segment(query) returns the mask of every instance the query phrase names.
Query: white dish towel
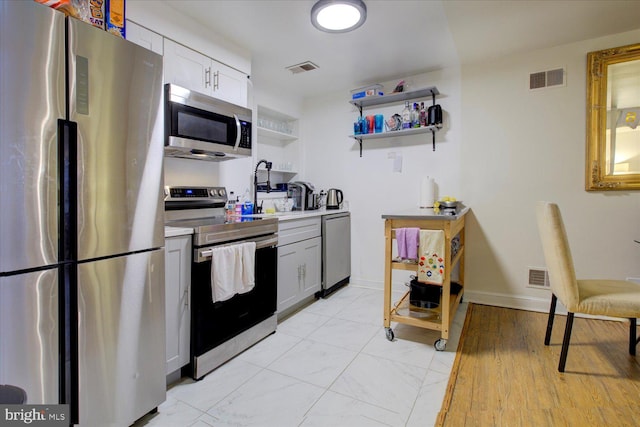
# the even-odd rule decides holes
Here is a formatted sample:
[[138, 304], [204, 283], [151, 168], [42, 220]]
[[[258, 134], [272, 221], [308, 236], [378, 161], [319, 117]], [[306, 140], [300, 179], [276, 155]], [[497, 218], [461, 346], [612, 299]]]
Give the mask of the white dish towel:
[[418, 281], [423, 283], [439, 285], [443, 285], [445, 270], [445, 238], [443, 230], [420, 230], [419, 258], [418, 261], [419, 266], [418, 271]]
[[242, 294], [251, 291], [255, 285], [255, 254], [256, 246], [255, 242], [246, 242], [237, 244], [215, 247], [212, 250], [211, 276], [212, 298], [213, 302], [224, 301], [229, 299], [238, 294]]

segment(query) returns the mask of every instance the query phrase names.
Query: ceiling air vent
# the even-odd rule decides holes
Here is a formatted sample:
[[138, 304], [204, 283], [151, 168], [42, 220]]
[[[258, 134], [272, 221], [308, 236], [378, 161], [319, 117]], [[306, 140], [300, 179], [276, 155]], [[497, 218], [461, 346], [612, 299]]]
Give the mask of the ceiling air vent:
[[302, 63], [286, 67], [286, 69], [291, 71], [294, 75], [295, 74], [314, 70], [320, 67], [310, 61], [307, 61]]
[[564, 68], [556, 69], [532, 73], [529, 76], [529, 90], [535, 90], [550, 87], [566, 86], [566, 80], [565, 78], [566, 74]]
[[541, 288], [550, 288], [549, 278], [548, 273], [545, 269], [537, 268], [529, 268], [528, 273], [528, 287]]

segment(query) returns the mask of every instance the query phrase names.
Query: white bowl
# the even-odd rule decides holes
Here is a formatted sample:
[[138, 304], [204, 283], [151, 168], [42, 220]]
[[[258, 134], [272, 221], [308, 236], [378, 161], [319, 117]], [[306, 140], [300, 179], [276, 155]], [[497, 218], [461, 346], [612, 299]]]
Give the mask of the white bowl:
[[288, 212], [292, 211], [294, 201], [292, 200], [294, 199], [282, 199], [280, 200], [276, 200], [274, 201], [274, 205], [277, 211], [282, 212]]

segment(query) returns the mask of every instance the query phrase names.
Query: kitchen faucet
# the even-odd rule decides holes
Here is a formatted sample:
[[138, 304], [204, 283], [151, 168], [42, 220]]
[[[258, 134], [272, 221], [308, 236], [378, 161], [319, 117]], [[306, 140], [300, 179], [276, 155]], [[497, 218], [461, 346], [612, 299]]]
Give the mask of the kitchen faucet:
[[258, 174], [257, 176], [259, 166], [264, 162], [267, 172], [267, 179], [266, 183], [267, 189], [267, 193], [269, 193], [271, 185], [270, 184], [270, 171], [272, 167], [272, 162], [263, 159], [258, 162], [255, 169], [254, 176], [254, 195], [253, 199], [254, 201], [253, 214], [258, 213], [257, 200], [257, 196], [258, 178]]

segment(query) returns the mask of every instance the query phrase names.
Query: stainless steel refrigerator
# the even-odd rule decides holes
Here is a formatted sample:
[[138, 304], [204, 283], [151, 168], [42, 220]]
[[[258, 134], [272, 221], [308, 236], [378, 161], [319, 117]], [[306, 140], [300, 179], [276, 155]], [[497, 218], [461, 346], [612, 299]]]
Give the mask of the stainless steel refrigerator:
[[32, 1], [0, 1], [0, 228], [0, 384], [10, 384], [25, 390], [28, 404], [69, 403], [73, 422], [85, 426], [127, 426], [165, 401], [164, 271], [162, 183], [163, 145], [162, 98], [162, 56]]

